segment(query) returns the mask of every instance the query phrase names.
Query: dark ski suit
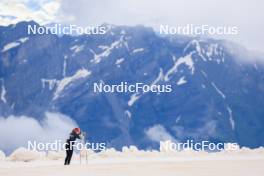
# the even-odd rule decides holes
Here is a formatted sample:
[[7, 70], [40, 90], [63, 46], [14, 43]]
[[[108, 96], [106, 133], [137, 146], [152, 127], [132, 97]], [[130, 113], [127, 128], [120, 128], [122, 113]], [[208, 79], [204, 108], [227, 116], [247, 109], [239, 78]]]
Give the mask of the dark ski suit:
[[70, 134], [69, 138], [67, 139], [65, 147], [66, 151], [66, 156], [64, 165], [69, 165], [72, 157], [73, 151], [73, 147], [76, 139], [81, 139], [81, 133], [79, 134], [75, 133], [77, 132], [72, 131]]

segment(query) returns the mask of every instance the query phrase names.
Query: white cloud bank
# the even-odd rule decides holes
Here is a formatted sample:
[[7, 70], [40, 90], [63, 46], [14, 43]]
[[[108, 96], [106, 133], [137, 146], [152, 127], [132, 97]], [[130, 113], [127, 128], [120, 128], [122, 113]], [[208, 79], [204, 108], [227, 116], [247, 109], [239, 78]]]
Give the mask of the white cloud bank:
[[48, 0], [37, 0], [39, 1], [33, 0], [1, 0], [0, 5], [0, 25], [3, 25], [14, 24], [20, 21], [27, 21], [34, 20], [42, 24], [49, 23], [55, 20], [56, 16], [56, 14], [60, 6], [60, 0], [56, 0], [52, 1]]
[[65, 22], [81, 25], [108, 23], [114, 24], [129, 25], [144, 24], [142, 25], [157, 27], [161, 24], [176, 25], [183, 25], [190, 24], [199, 25], [204, 24], [214, 26], [234, 26], [238, 27], [239, 35], [227, 36], [220, 36], [237, 42], [247, 46], [248, 48], [264, 50], [263, 47], [264, 35], [261, 34], [264, 30], [264, 15], [263, 11], [264, 1], [254, 0], [232, 0], [205, 0], [201, 1], [193, 0], [115, 0], [100, 0], [96, 1], [88, 0], [75, 0], [74, 2], [70, 0], [64, 0], [61, 5], [58, 11], [58, 17]]
[[151, 127], [145, 131], [146, 134], [151, 140], [156, 142], [165, 141], [169, 140], [174, 142], [176, 141], [172, 135], [164, 128], [165, 127], [159, 124], [158, 124], [156, 125], [155, 125]]
[[78, 125], [74, 121], [67, 116], [57, 113], [53, 113], [47, 112], [44, 119], [40, 122], [35, 119], [31, 117], [23, 116], [15, 117], [17, 116], [10, 116], [6, 118], [0, 117], [0, 150], [7, 152], [9, 152], [17, 148], [22, 146], [27, 147], [27, 142], [30, 140], [34, 141], [35, 140], [39, 142], [54, 142], [54, 140], [65, 140], [68, 136], [72, 129]]
[[238, 27], [239, 35], [219, 36], [223, 38], [229, 39], [244, 45], [248, 48], [264, 51], [263, 47], [264, 35], [261, 34], [264, 30], [264, 15], [263, 11], [264, 1], [254, 0], [205, 0], [201, 1], [193, 0], [109, 0], [99, 0], [95, 1], [89, 0], [38, 0], [1, 0], [0, 5], [0, 25], [8, 24], [23, 20], [34, 20], [42, 24], [54, 22], [69, 23], [83, 26], [107, 23], [122, 25], [129, 25], [144, 24], [142, 25], [157, 27], [161, 24], [167, 24], [172, 26], [176, 26], [189, 24], [200, 25], [204, 24], [212, 26], [234, 26]]

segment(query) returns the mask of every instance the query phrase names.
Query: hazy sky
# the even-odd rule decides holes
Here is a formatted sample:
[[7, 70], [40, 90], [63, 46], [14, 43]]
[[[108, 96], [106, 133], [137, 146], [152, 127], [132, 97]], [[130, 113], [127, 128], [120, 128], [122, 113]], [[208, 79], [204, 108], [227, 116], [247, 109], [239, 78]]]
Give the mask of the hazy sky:
[[94, 1], [90, 0], [34, 0], [1, 0], [0, 5], [0, 23], [9, 23], [10, 19], [4, 18], [5, 15], [21, 16], [14, 20], [29, 19], [34, 19], [42, 23], [46, 23], [54, 21], [81, 25], [100, 24], [104, 22], [114, 24], [122, 24], [131, 25], [140, 24], [157, 27], [161, 24], [166, 24], [175, 26], [179, 25], [194, 24], [199, 25], [203, 24], [215, 26], [237, 26], [239, 30], [239, 35], [235, 36], [223, 36], [226, 38], [231, 39], [251, 49], [258, 49], [263, 51], [264, 31], [264, 11], [263, 13], [264, 2], [260, 0], [204, 0], [200, 1], [196, 0], [98, 0]]

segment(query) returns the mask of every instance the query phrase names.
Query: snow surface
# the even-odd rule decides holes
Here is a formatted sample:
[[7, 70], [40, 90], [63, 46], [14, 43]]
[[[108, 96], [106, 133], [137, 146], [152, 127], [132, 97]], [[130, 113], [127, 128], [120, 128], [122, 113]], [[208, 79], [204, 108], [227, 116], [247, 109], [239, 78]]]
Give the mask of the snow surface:
[[9, 160], [14, 161], [22, 161], [27, 162], [36, 160], [40, 160], [44, 158], [45, 157], [45, 153], [44, 152], [40, 152], [31, 150], [27, 150], [26, 148], [19, 148], [13, 152], [9, 157]]
[[175, 176], [175, 174], [183, 176], [202, 176], [206, 175], [221, 176], [247, 176], [251, 175], [256, 176], [262, 176], [264, 171], [263, 165], [264, 159], [264, 148], [252, 149], [244, 148], [234, 151], [230, 151], [212, 152], [208, 153], [204, 151], [194, 151], [190, 149], [179, 151], [170, 150], [163, 145], [168, 141], [161, 143], [160, 151], [151, 150], [145, 151], [137, 149], [135, 146], [123, 147], [121, 152], [111, 148], [101, 152], [97, 153], [90, 151], [87, 152], [87, 162], [85, 162], [85, 150], [79, 154], [74, 153], [72, 161], [70, 166], [65, 166], [63, 165], [65, 154], [63, 158], [63, 151], [59, 152], [50, 152], [47, 154], [35, 151], [28, 151], [22, 148], [18, 149], [3, 161], [0, 161], [0, 175], [7, 176], [15, 176], [19, 175], [24, 176], [48, 176], [52, 175], [61, 176], [84, 175], [103, 176], [143, 176], [147, 175], [158, 176], [164, 175], [169, 176]]
[[[193, 151], [192, 149], [176, 150], [169, 147], [168, 148], [169, 144], [173, 144], [170, 139], [165, 141], [160, 141], [160, 146], [159, 150], [140, 150], [135, 146], [123, 146], [121, 152], [117, 151], [113, 148], [109, 148], [105, 150], [98, 153], [93, 152], [92, 150], [88, 150], [87, 153], [90, 159], [108, 158], [117, 157], [131, 157], [135, 156], [146, 157], [151, 156], [149, 157], [158, 156], [171, 156], [171, 157], [175, 156], [179, 157], [181, 156], [185, 157], [190, 156], [190, 157], [197, 156], [203, 157], [214, 156], [218, 155], [221, 156], [226, 156], [230, 157], [235, 156], [241, 156], [250, 154], [252, 156], [256, 156], [260, 157], [264, 159], [264, 148], [262, 147], [255, 149], [251, 149], [243, 147], [236, 150], [223, 150], [219, 152]], [[48, 160], [63, 160], [65, 156], [65, 151], [54, 151], [42, 152], [31, 150], [24, 148], [18, 148], [12, 153], [6, 157], [4, 153], [0, 150], [0, 157], [7, 161], [20, 161], [27, 162], [31, 161]], [[160, 133], [160, 131], [166, 131], [164, 127], [160, 125], [156, 125], [149, 129], [152, 131], [151, 134], [155, 134], [154, 139], [159, 140], [156, 138], [162, 138], [163, 134], [158, 136], [157, 132]], [[79, 155], [84, 156], [86, 155], [86, 151], [82, 150], [80, 154], [74, 152], [74, 158], [79, 160]], [[231, 147], [231, 144], [226, 144], [227, 146], [230, 145]]]

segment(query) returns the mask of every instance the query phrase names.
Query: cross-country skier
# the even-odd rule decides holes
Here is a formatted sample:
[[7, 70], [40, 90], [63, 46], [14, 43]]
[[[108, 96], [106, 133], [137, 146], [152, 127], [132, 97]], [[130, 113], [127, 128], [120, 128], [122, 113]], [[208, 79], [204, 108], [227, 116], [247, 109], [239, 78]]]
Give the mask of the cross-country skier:
[[73, 151], [73, 147], [76, 140], [77, 139], [81, 139], [82, 137], [82, 133], [80, 129], [81, 128], [74, 128], [70, 134], [69, 138], [67, 139], [65, 147], [66, 151], [66, 156], [64, 165], [69, 165], [72, 157]]

